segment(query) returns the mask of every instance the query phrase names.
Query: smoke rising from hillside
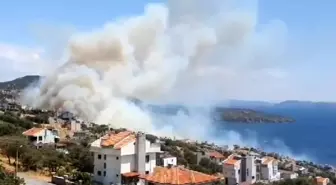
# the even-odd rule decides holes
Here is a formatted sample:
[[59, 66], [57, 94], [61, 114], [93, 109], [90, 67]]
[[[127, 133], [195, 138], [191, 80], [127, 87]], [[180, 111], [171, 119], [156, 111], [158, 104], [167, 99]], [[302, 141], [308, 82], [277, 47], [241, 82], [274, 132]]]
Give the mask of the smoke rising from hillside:
[[[162, 135], [183, 137], [201, 140], [211, 139], [212, 131], [216, 129], [211, 126], [211, 120], [208, 113], [208, 108], [225, 95], [227, 86], [234, 89], [240, 85], [249, 85], [253, 89], [253, 81], [267, 83], [269, 72], [279, 67], [279, 59], [284, 52], [286, 36], [286, 25], [280, 21], [273, 21], [261, 27], [257, 25], [257, 1], [229, 1], [173, 0], [166, 4], [147, 4], [142, 15], [121, 19], [108, 23], [102, 27], [90, 32], [77, 33], [69, 40], [67, 53], [68, 57], [67, 62], [46, 77], [39, 88], [29, 89], [23, 98], [24, 103], [40, 108], [68, 110], [98, 124], [109, 124], [113, 127], [122, 127]], [[145, 106], [135, 105], [129, 98], [135, 98], [145, 102], [168, 103], [179, 103], [187, 105], [202, 105], [202, 109], [190, 109], [190, 114], [179, 113], [173, 116], [161, 116], [153, 113]], [[241, 144], [245, 143], [237, 133], [228, 132], [223, 135], [225, 142]]]

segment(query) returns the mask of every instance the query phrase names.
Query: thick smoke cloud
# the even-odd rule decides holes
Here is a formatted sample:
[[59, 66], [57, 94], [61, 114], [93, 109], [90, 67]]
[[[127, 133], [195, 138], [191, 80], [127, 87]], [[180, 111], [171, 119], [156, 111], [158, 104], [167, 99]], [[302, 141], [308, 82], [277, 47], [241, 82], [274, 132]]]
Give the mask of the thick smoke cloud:
[[[166, 4], [150, 4], [145, 7], [142, 15], [127, 18], [119, 19], [93, 31], [75, 34], [69, 41], [66, 62], [43, 80], [39, 88], [29, 88], [23, 97], [24, 103], [40, 108], [68, 110], [86, 119], [99, 124], [109, 124], [113, 127], [121, 127], [168, 136], [174, 136], [202, 140], [213, 139], [212, 135], [216, 129], [212, 124], [209, 115], [209, 108], [224, 97], [228, 91], [239, 90], [239, 84], [252, 86], [255, 81], [267, 83], [268, 73], [279, 66], [279, 60], [284, 51], [287, 30], [285, 24], [280, 21], [274, 21], [260, 26], [257, 21], [257, 1], [201, 0], [172, 0]], [[130, 101], [132, 97], [146, 102], [164, 103], [178, 103], [191, 106], [188, 116], [183, 111], [171, 116], [154, 114], [146, 105], [139, 106]], [[247, 144], [258, 146], [256, 140], [243, 141], [237, 133], [230, 131], [222, 133], [221, 140], [215, 142], [233, 144]], [[194, 108], [199, 106], [203, 108]]]

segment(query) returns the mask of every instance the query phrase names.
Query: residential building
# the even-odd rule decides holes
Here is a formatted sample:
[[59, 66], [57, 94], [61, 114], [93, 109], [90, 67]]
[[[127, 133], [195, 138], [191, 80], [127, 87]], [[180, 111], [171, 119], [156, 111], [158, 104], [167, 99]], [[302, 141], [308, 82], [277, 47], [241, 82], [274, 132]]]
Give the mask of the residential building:
[[215, 176], [209, 175], [183, 168], [178, 166], [169, 168], [161, 167], [159, 167], [159, 166], [155, 168], [153, 173], [148, 175], [142, 176], [140, 176], [140, 179], [144, 180], [146, 185], [158, 185], [162, 184], [169, 185], [185, 185], [206, 184], [210, 184], [216, 182], [220, 180], [220, 178]]
[[318, 175], [315, 179], [317, 185], [327, 185], [329, 182], [330, 181], [329, 178], [324, 178], [319, 176]]
[[163, 162], [163, 166], [166, 167], [177, 166], [177, 158], [173, 156], [166, 156], [162, 158]]
[[252, 184], [256, 182], [256, 176], [257, 172], [256, 167], [256, 157], [251, 155], [246, 155], [241, 157], [241, 182], [246, 182], [250, 184]]
[[261, 179], [271, 181], [275, 181], [280, 180], [280, 172], [278, 170], [278, 161], [272, 157], [270, 157], [266, 156], [261, 159], [262, 160], [261, 165]]
[[139, 175], [149, 174], [153, 172], [156, 165], [156, 153], [161, 153], [160, 146], [156, 143], [152, 143], [148, 140], [146, 138], [145, 134], [141, 133], [136, 133], [129, 131], [124, 131], [117, 133], [110, 133], [95, 141], [91, 145], [91, 152], [93, 152], [94, 158], [94, 180], [96, 184], [108, 185], [113, 184], [129, 184], [142, 183], [138, 179]]
[[298, 173], [291, 171], [281, 171], [281, 178], [284, 179], [294, 179], [298, 178]]
[[58, 142], [59, 140], [58, 131], [54, 129], [46, 128], [38, 128], [34, 127], [22, 133], [23, 135], [27, 137], [30, 142], [34, 145], [38, 147], [42, 147], [42, 145], [47, 144], [53, 144]]
[[82, 122], [81, 122], [77, 120], [71, 120], [70, 123], [70, 130], [73, 132], [78, 132], [82, 131]]
[[223, 166], [224, 184], [229, 185], [235, 185], [240, 183], [241, 181], [241, 159], [239, 156], [231, 155], [225, 161], [224, 159]]
[[236, 155], [230, 155], [223, 163], [223, 174], [225, 178], [225, 184], [229, 185], [244, 184], [252, 184], [256, 182], [257, 180], [257, 171], [256, 160], [256, 156], [250, 155], [244, 155], [240, 156]]
[[202, 152], [197, 152], [197, 159], [198, 163], [200, 162], [202, 158], [207, 158], [219, 164], [220, 164], [227, 158], [224, 155], [216, 151], [200, 151]]

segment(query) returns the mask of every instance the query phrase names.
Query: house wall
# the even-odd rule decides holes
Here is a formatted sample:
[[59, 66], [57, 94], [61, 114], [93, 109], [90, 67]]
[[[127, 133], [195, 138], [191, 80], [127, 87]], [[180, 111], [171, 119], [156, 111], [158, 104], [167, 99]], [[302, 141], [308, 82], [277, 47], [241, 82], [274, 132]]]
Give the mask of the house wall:
[[[109, 185], [112, 183], [116, 184], [117, 183], [121, 183], [121, 174], [130, 172], [134, 171], [138, 171], [137, 167], [136, 142], [132, 142], [118, 150], [111, 148], [100, 148], [100, 140], [97, 140], [91, 144], [91, 150], [94, 154], [94, 181], [100, 182], [104, 185]], [[144, 168], [145, 172], [153, 173], [156, 163], [156, 153], [151, 152], [159, 150], [147, 140], [145, 144], [146, 148], [146, 152], [144, 157], [149, 156], [149, 160], [147, 163], [145, 158], [144, 161]], [[101, 155], [101, 158], [99, 160], [98, 155]], [[101, 174], [99, 177], [98, 172], [99, 170]], [[106, 155], [106, 160], [104, 159], [104, 155]], [[106, 164], [106, 168], [104, 168], [104, 163]], [[105, 170], [106, 176], [103, 175]], [[149, 147], [154, 146], [153, 149]]]
[[[37, 137], [36, 143], [33, 144], [36, 144], [41, 143], [45, 144], [50, 143], [55, 143], [55, 136], [53, 132], [47, 129], [44, 129], [46, 130], [40, 132], [36, 137]], [[42, 141], [41, 139], [42, 137]]]
[[261, 178], [264, 180], [270, 180], [271, 178], [271, 173], [270, 175], [271, 169], [270, 164], [266, 165], [261, 165]]
[[278, 171], [278, 166], [277, 162], [272, 162], [274, 163], [269, 163], [266, 165], [262, 165], [261, 170], [262, 179], [267, 180], [273, 181], [278, 180], [280, 180], [280, 173]]
[[246, 171], [245, 169], [246, 175], [246, 181], [249, 182], [254, 183], [256, 180], [256, 170], [255, 157], [253, 156], [246, 156]]
[[224, 164], [223, 167], [223, 173], [224, 177], [227, 179], [227, 184], [230, 185], [235, 185], [236, 183], [240, 183], [241, 181], [240, 168], [240, 164], [239, 162], [235, 165], [230, 165]]

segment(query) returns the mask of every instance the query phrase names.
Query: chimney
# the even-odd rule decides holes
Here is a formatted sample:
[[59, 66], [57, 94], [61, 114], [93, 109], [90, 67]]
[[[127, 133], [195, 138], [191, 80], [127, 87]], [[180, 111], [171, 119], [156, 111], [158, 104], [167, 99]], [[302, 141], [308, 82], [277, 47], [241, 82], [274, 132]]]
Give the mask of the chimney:
[[137, 172], [140, 174], [145, 174], [146, 169], [145, 168], [146, 160], [145, 162], [146, 154], [146, 135], [144, 133], [138, 132], [136, 136], [136, 160]]

